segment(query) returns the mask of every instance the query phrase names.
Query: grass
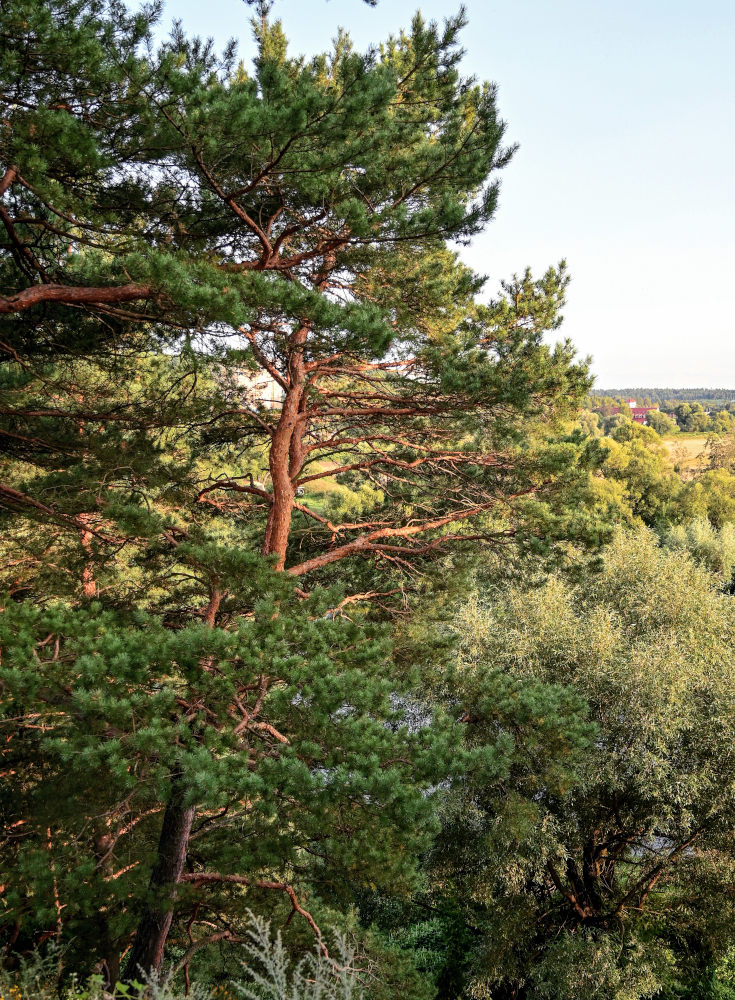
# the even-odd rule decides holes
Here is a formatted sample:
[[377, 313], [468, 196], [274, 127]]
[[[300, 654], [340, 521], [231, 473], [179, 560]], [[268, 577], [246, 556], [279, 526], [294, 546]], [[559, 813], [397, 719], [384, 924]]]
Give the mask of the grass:
[[678, 435], [663, 438], [662, 442], [666, 448], [672, 460], [682, 473], [690, 473], [701, 472], [709, 463], [709, 450], [707, 446], [708, 435], [696, 434], [676, 434]]

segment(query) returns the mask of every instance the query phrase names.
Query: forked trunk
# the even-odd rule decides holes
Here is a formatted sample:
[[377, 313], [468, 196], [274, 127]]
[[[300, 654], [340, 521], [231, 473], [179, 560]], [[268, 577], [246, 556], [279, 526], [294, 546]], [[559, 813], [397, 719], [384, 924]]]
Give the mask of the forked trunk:
[[290, 363], [291, 385], [283, 402], [279, 420], [271, 441], [269, 456], [269, 466], [273, 489], [273, 496], [262, 548], [263, 555], [276, 555], [275, 569], [284, 570], [290, 532], [295, 492], [294, 481], [301, 470], [303, 459], [303, 439], [305, 426], [302, 417], [302, 410], [306, 400], [304, 363], [301, 352], [306, 336], [306, 328], [302, 327], [293, 338], [297, 348]]

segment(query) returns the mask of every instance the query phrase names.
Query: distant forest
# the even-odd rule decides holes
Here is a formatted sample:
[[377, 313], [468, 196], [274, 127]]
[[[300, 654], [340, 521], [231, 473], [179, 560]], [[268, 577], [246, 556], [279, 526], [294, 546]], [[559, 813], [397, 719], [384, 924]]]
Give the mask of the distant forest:
[[618, 389], [595, 389], [590, 392], [591, 398], [606, 397], [619, 397], [623, 396], [634, 398], [640, 402], [644, 398], [650, 400], [652, 405], [656, 404], [660, 405], [669, 401], [693, 401], [706, 402], [712, 404], [722, 404], [735, 400], [735, 389], [711, 388], [666, 388], [634, 387]]

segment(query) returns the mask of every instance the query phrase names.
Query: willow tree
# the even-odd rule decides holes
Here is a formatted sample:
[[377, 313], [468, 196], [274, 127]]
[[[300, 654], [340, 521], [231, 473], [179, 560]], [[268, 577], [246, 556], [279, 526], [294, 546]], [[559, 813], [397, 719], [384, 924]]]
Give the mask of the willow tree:
[[[466, 922], [467, 950], [454, 965], [480, 988], [500, 997], [565, 998], [594, 994], [614, 999], [677, 994], [683, 983], [704, 980], [707, 966], [720, 960], [732, 944], [733, 834], [735, 827], [735, 759], [731, 737], [735, 716], [730, 650], [735, 626], [734, 605], [717, 580], [683, 553], [663, 550], [650, 532], [620, 533], [605, 553], [602, 571], [574, 586], [553, 576], [541, 588], [494, 589], [460, 612], [461, 652], [455, 695], [466, 707], [467, 742], [507, 748], [507, 767], [499, 779], [485, 775], [456, 785], [445, 813], [446, 824], [433, 853], [436, 897], [452, 899]], [[584, 738], [578, 705], [587, 705], [591, 727]]]

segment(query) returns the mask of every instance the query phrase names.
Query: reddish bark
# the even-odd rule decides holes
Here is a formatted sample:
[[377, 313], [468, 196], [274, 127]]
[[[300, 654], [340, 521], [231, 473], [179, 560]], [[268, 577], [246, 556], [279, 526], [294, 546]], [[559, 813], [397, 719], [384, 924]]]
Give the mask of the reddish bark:
[[329, 952], [322, 939], [321, 931], [311, 913], [302, 906], [295, 891], [291, 885], [283, 882], [251, 879], [245, 876], [231, 875], [209, 872], [199, 872], [184, 875], [182, 881], [191, 883], [196, 886], [215, 883], [234, 884], [284, 892], [290, 899], [293, 912], [300, 914], [313, 930], [317, 938], [320, 950], [325, 958], [329, 958]]
[[14, 165], [7, 169], [0, 182], [0, 195], [1, 197], [10, 186], [18, 177], [18, 167]]
[[276, 428], [272, 436], [269, 457], [269, 465], [273, 489], [272, 500], [262, 548], [263, 555], [276, 555], [275, 569], [283, 570], [285, 565], [295, 496], [295, 481], [301, 470], [305, 453], [303, 439], [306, 425], [302, 418], [305, 400], [306, 378], [303, 353], [308, 331], [307, 326], [302, 326], [293, 334], [288, 387]]
[[34, 285], [7, 297], [0, 296], [0, 314], [11, 314], [21, 312], [43, 303], [52, 302], [73, 305], [102, 305], [148, 299], [154, 295], [152, 286], [133, 283], [120, 286], [94, 287], [70, 286], [50, 283]]
[[[91, 531], [85, 528], [81, 533], [81, 543], [87, 557], [87, 561], [82, 572], [82, 590], [84, 597], [90, 599], [97, 596], [97, 583], [94, 574], [94, 561], [92, 549], [92, 540], [94, 536]], [[79, 520], [86, 525], [89, 523], [89, 514], [79, 514]]]

